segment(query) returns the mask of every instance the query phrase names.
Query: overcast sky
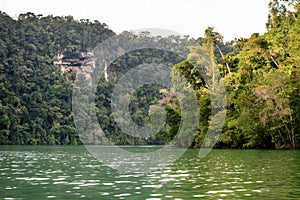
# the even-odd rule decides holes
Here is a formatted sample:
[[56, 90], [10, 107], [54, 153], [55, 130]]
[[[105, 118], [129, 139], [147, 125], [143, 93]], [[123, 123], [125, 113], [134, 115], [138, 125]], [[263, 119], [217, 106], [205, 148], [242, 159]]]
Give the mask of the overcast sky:
[[108, 27], [117, 33], [127, 30], [131, 30], [143, 28], [158, 28], [172, 30], [184, 35], [189, 35], [195, 38], [203, 36], [206, 26], [212, 26], [225, 37], [226, 42], [238, 37], [248, 37], [255, 32], [264, 33], [268, 12], [268, 4], [269, 0], [82, 0], [84, 1], [71, 0], [0, 0], [0, 10], [5, 12], [11, 16], [16, 17], [21, 13], [32, 12], [39, 14], [47, 15], [51, 14], [60, 16], [67, 15], [72, 15], [76, 19], [86, 19], [97, 20], [108, 25]]

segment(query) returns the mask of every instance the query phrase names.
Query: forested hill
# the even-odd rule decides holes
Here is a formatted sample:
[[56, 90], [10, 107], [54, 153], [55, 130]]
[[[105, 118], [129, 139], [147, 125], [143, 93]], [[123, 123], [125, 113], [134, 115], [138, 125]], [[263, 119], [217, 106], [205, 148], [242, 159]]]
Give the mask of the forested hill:
[[0, 144], [75, 144], [79, 141], [76, 133], [72, 116], [71, 106], [72, 86], [53, 63], [54, 60], [59, 52], [78, 52], [92, 50], [98, 43], [115, 34], [106, 25], [97, 21], [92, 22], [85, 20], [75, 21], [72, 16], [61, 17], [47, 16], [45, 17], [31, 13], [21, 14], [17, 20], [14, 20], [6, 14], [1, 12], [0, 15]]
[[[296, 0], [272, 0], [269, 5], [269, 19], [266, 23], [268, 30], [264, 35], [254, 34], [249, 38], [240, 38], [224, 44], [222, 35], [212, 27], [206, 28], [204, 38], [199, 38], [197, 41], [217, 65], [221, 74], [225, 87], [227, 96], [226, 117], [225, 125], [216, 146], [218, 148], [300, 148], [300, 142], [300, 33], [300, 3]], [[78, 144], [80, 141], [74, 125], [71, 107], [72, 95], [72, 84], [67, 73], [62, 74], [58, 66], [53, 65], [58, 53], [78, 53], [91, 51], [98, 43], [115, 34], [105, 25], [97, 21], [92, 22], [85, 20], [76, 21], [71, 16], [65, 17], [42, 16], [29, 13], [20, 15], [18, 20], [14, 20], [2, 12], [0, 18], [0, 144]], [[95, 96], [97, 116], [103, 130], [102, 135], [86, 136], [92, 142], [97, 136], [97, 143], [108, 144], [107, 138], [115, 144], [165, 144], [171, 142], [180, 127], [181, 113], [180, 104], [172, 91], [157, 85], [150, 85], [139, 88], [135, 95], [131, 98], [130, 110], [132, 118], [137, 124], [141, 125], [149, 123], [148, 111], [152, 104], [159, 104], [164, 106], [167, 114], [165, 127], [153, 137], [144, 139], [133, 137], [123, 133], [114, 121], [110, 107], [110, 96], [114, 87], [115, 80], [132, 67], [142, 63], [149, 62], [148, 55], [158, 61], [172, 63], [172, 78], [176, 80], [175, 71], [180, 72], [189, 81], [189, 85], [197, 94], [199, 106], [200, 126], [196, 131], [191, 147], [197, 147], [201, 146], [211, 121], [211, 105], [209, 88], [196, 71], [191, 58], [195, 59], [200, 51], [198, 47], [190, 47], [190, 53], [186, 60], [181, 60], [170, 54], [161, 55], [158, 51], [146, 50], [142, 52], [135, 51], [125, 55], [114, 62], [110, 67], [110, 82], [103, 77], [98, 84], [98, 91]], [[128, 32], [124, 32], [120, 36], [133, 38], [138, 42], [144, 39], [156, 41], [175, 41], [189, 45], [192, 39], [171, 37], [167, 38], [153, 37], [144, 33], [138, 36]], [[108, 137], [102, 137], [104, 133]], [[179, 146], [183, 144], [173, 144]]]

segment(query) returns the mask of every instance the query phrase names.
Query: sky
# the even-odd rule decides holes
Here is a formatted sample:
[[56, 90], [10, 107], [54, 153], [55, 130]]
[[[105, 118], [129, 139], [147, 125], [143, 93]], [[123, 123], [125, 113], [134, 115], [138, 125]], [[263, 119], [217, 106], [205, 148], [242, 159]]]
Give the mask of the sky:
[[268, 14], [268, 6], [269, 0], [85, 0], [81, 1], [75, 0], [0, 0], [0, 10], [15, 18], [21, 13], [32, 12], [36, 14], [63, 16], [72, 15], [76, 19], [84, 19], [97, 20], [108, 25], [114, 32], [119, 33], [125, 30], [129, 31], [137, 29], [151, 28], [155, 28], [171, 30], [183, 35], [189, 35], [195, 38], [203, 37], [205, 29], [209, 26], [215, 27], [215, 30], [223, 35], [226, 42], [236, 38], [242, 37], [249, 38], [253, 32], [262, 34], [266, 31], [265, 26]]

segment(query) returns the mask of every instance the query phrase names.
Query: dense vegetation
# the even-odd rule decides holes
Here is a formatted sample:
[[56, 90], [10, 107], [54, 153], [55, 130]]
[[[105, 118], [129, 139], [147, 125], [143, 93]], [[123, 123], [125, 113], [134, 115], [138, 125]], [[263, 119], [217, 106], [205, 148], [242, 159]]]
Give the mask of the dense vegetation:
[[[221, 148], [300, 148], [300, 83], [299, 79], [300, 73], [300, 3], [295, 0], [284, 1], [272, 0], [269, 5], [270, 9], [270, 15], [267, 24], [268, 32], [261, 36], [255, 33], [248, 39], [240, 38], [228, 43], [222, 42], [222, 35], [209, 26], [206, 30], [204, 39], [200, 37], [197, 41], [217, 65], [224, 83], [227, 95], [227, 104], [226, 108], [227, 115], [225, 125], [216, 147]], [[59, 17], [35, 15], [30, 13], [20, 15], [18, 20], [13, 20], [4, 13], [0, 14], [0, 144], [77, 144], [81, 142], [74, 125], [71, 105], [72, 97], [72, 83], [66, 79], [67, 75], [60, 72], [53, 62], [59, 52], [79, 52], [91, 50], [100, 42], [111, 36], [115, 35], [106, 25], [96, 21], [92, 22], [85, 20], [76, 21], [71, 17]], [[210, 89], [195, 68], [197, 56], [201, 50], [197, 47], [189, 46], [193, 42], [191, 38], [180, 38], [172, 36], [166, 38], [156, 37], [143, 33], [136, 35], [129, 32], [123, 32], [120, 36], [133, 38], [137, 43], [145, 39], [157, 41], [162, 44], [166, 41], [175, 41], [186, 44], [190, 50], [188, 57], [184, 60], [172, 54], [149, 49], [131, 52], [117, 59], [109, 68], [109, 82], [103, 76], [98, 84], [98, 89], [95, 97], [97, 116], [105, 135], [115, 144], [163, 144], [172, 140], [176, 134], [180, 125], [181, 111], [179, 102], [172, 91], [155, 84], [141, 87], [131, 99], [130, 110], [133, 120], [138, 124], [142, 125], [149, 122], [148, 112], [150, 105], [158, 103], [165, 106], [167, 116], [166, 126], [155, 136], [145, 139], [137, 138], [123, 133], [114, 121], [111, 111], [110, 97], [116, 81], [127, 71], [139, 64], [152, 62], [167, 63], [172, 67], [172, 78], [177, 79], [176, 73], [182, 73], [197, 95], [199, 104], [200, 126], [195, 135], [192, 146], [197, 147], [201, 145], [210, 124], [212, 109], [210, 99]], [[109, 143], [102, 138], [98, 138], [97, 142]], [[90, 137], [91, 144], [96, 138]]]
[[91, 22], [87, 20], [75, 21], [71, 16], [61, 17], [56, 17], [50, 16], [44, 17], [30, 13], [20, 15], [18, 20], [14, 20], [4, 13], [0, 13], [0, 94], [1, 98], [0, 105], [0, 144], [77, 144], [79, 140], [74, 127], [71, 105], [72, 89], [72, 84], [58, 71], [58, 67], [53, 65], [53, 61], [59, 52], [66, 51], [85, 51], [94, 46], [106, 38], [115, 34], [103, 24], [97, 21]]
[[[232, 70], [224, 78], [228, 95], [228, 103], [234, 107], [228, 111], [227, 120], [227, 124], [221, 137], [220, 144], [231, 147], [262, 148], [295, 148], [299, 147], [300, 131], [299, 111], [300, 83], [299, 79], [300, 71], [299, 43], [300, 17], [300, 5], [298, 1], [281, 1], [275, 0], [269, 3], [270, 9], [269, 21], [267, 23], [268, 32], [262, 36], [254, 34], [248, 39], [244, 41], [236, 41], [242, 49], [238, 55], [229, 57], [228, 63]], [[293, 6], [293, 11], [287, 10]]]

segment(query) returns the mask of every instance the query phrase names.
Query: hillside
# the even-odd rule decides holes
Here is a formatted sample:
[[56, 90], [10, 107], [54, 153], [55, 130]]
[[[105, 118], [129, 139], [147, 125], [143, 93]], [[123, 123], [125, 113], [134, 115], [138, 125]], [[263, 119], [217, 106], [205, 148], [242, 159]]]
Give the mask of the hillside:
[[[300, 39], [300, 3], [296, 1], [284, 1], [272, 0], [269, 5], [270, 15], [266, 25], [268, 30], [263, 36], [255, 33], [249, 38], [239, 38], [229, 43], [224, 43], [222, 35], [211, 26], [206, 29], [204, 38], [195, 39], [170, 36], [165, 38], [152, 36], [145, 32], [138, 35], [125, 31], [118, 36], [125, 41], [129, 38], [133, 39], [137, 44], [147, 40], [163, 44], [170, 42], [183, 44], [191, 50], [184, 60], [173, 54], [153, 49], [145, 49], [128, 53], [115, 60], [108, 68], [105, 75], [99, 81], [95, 98], [97, 118], [104, 132], [97, 136], [85, 135], [90, 144], [109, 144], [108, 140], [115, 144], [163, 144], [171, 142], [179, 129], [182, 111], [173, 91], [156, 84], [141, 86], [131, 98], [130, 111], [133, 121], [142, 126], [150, 122], [148, 110], [155, 104], [164, 106], [166, 113], [166, 124], [156, 136], [143, 139], [131, 136], [122, 132], [113, 119], [110, 99], [116, 82], [128, 71], [139, 64], [155, 62], [168, 64], [172, 70], [172, 79], [180, 83], [177, 73], [181, 73], [189, 81], [188, 88], [192, 88], [196, 93], [199, 106], [200, 126], [196, 131], [191, 147], [200, 147], [211, 123], [213, 109], [211, 103], [211, 93], [209, 85], [195, 68], [201, 62], [197, 59], [200, 49], [192, 45], [196, 41], [217, 65], [226, 89], [227, 105], [215, 112], [226, 111], [227, 116], [223, 130], [216, 145], [217, 148], [247, 148], [294, 149], [300, 147]], [[85, 72], [85, 79], [90, 79], [95, 66], [92, 51], [99, 43], [116, 34], [105, 24], [98, 21], [74, 20], [72, 16], [60, 17], [36, 15], [32, 13], [21, 14], [16, 21], [1, 11], [0, 16], [0, 144], [80, 144], [81, 142], [75, 128], [72, 110], [72, 91], [77, 71]], [[177, 142], [176, 146], [183, 146]]]

